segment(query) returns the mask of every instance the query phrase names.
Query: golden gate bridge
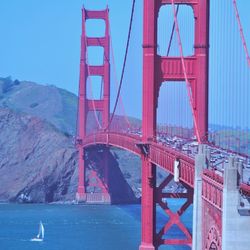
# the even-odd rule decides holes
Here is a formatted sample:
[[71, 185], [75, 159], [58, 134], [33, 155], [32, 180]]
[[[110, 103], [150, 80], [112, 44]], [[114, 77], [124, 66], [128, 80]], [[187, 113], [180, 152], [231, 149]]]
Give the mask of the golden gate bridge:
[[[137, 51], [131, 51], [131, 40], [133, 36], [140, 36], [132, 29], [136, 11], [136, 4], [133, 0], [128, 35], [120, 81], [118, 82], [115, 67], [108, 8], [101, 10], [92, 10], [82, 9], [82, 26], [77, 134], [76, 146], [79, 152], [79, 179], [77, 197], [78, 201], [88, 203], [113, 203], [108, 184], [109, 167], [107, 157], [104, 155], [101, 174], [86, 164], [87, 149], [101, 148], [105, 155], [111, 147], [116, 147], [140, 156], [142, 165], [142, 195], [141, 199], [142, 213], [142, 236], [140, 250], [154, 250], [163, 245], [185, 245], [193, 249], [249, 249], [250, 241], [250, 206], [249, 202], [250, 190], [248, 169], [250, 165], [248, 147], [250, 143], [248, 129], [234, 128], [242, 122], [242, 115], [249, 121], [248, 87], [242, 92], [250, 78], [250, 58], [243, 28], [236, 0], [224, 2], [204, 0], [143, 0], [143, 10], [142, 79], [142, 119], [133, 119], [127, 115], [126, 105], [127, 99], [133, 107], [133, 99], [139, 99], [134, 92], [134, 85], [141, 83], [133, 79], [133, 75], [141, 72], [133, 62], [133, 58], [137, 56]], [[92, 37], [87, 34], [87, 22], [94, 19], [104, 20], [105, 30], [101, 37]], [[101, 47], [104, 51], [100, 54], [101, 64], [91, 65], [88, 51], [90, 47]], [[193, 232], [182, 223], [181, 217], [193, 204]], [[159, 229], [156, 221], [157, 213], [156, 207], [161, 207], [169, 220]], [[168, 203], [169, 199], [177, 199], [184, 202], [177, 211], [172, 210]], [[157, 184], [157, 168], [161, 168], [169, 174]], [[172, 181], [183, 187], [181, 191], [176, 190], [171, 192], [166, 188]], [[169, 234], [170, 228], [177, 225], [183, 236]], [[100, 81], [98, 94], [94, 94], [97, 77]], [[167, 14], [169, 27], [164, 26], [163, 13]], [[89, 192], [88, 186], [96, 186], [99, 192]], [[225, 11], [225, 15], [216, 13], [212, 14], [211, 10], [218, 11]], [[111, 92], [118, 91], [113, 101]], [[128, 92], [123, 91], [125, 83]], [[211, 120], [218, 125], [211, 126]], [[86, 168], [91, 168], [86, 176]], [[223, 31], [217, 30], [223, 26]], [[163, 41], [163, 47], [158, 46]], [[114, 107], [111, 111], [111, 101]], [[238, 109], [235, 115], [235, 105]], [[221, 127], [221, 121], [226, 121]]]

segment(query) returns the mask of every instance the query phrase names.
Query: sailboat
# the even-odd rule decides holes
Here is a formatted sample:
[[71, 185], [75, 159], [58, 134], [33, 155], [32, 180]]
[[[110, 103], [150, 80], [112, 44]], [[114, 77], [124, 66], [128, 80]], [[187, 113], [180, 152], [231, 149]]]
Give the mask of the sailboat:
[[40, 221], [39, 225], [39, 229], [38, 233], [36, 237], [31, 239], [31, 241], [35, 241], [39, 242], [43, 241], [44, 237], [44, 227], [41, 221]]

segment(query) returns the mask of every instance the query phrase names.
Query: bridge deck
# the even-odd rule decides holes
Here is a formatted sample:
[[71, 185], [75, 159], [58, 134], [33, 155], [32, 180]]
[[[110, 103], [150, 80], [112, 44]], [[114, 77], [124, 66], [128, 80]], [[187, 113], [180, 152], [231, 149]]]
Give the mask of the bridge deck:
[[[145, 143], [149, 145], [149, 152], [148, 157], [151, 162], [157, 165], [167, 171], [173, 175], [174, 173], [174, 162], [177, 158], [180, 163], [180, 180], [184, 183], [193, 188], [194, 180], [194, 155], [192, 154], [189, 155], [182, 152], [169, 146], [167, 146], [162, 143], [155, 141]], [[142, 143], [143, 143], [140, 135], [138, 134], [120, 133], [114, 132], [98, 132], [100, 133], [93, 134], [86, 136], [81, 145], [85, 148], [96, 145], [108, 145], [116, 147], [130, 152], [139, 156], [141, 155], [141, 149], [137, 146]], [[216, 171], [212, 170], [207, 170], [205, 177], [207, 183], [218, 187], [222, 192], [223, 183], [222, 178], [223, 172]], [[250, 194], [250, 187], [245, 182], [239, 186], [245, 193]]]

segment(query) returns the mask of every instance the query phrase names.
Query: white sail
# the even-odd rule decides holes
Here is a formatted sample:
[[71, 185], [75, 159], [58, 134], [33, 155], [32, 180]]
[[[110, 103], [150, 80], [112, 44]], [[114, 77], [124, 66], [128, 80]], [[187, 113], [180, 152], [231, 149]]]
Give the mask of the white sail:
[[44, 227], [41, 221], [40, 225], [41, 231], [41, 238], [44, 239]]
[[44, 227], [41, 221], [40, 221], [38, 233], [36, 237], [30, 240], [33, 241], [39, 241], [37, 242], [41, 241], [39, 242], [43, 241], [44, 237]]
[[39, 238], [43, 239], [44, 237], [44, 227], [42, 223], [43, 222], [40, 222], [39, 227], [39, 231], [37, 237], [38, 238]]

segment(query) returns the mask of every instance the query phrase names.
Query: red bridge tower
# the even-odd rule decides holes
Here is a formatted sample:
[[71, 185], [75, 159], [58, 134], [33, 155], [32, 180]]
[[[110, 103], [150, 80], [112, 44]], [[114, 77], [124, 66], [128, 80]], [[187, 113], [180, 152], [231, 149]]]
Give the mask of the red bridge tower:
[[[79, 92], [78, 107], [78, 130], [77, 145], [79, 152], [79, 179], [77, 196], [77, 200], [90, 202], [93, 197], [104, 202], [109, 202], [110, 198], [107, 190], [98, 196], [97, 194], [93, 195], [86, 193], [85, 176], [85, 153], [82, 145], [82, 141], [85, 137], [91, 128], [87, 128], [87, 116], [89, 112], [100, 112], [101, 118], [98, 122], [100, 125], [100, 130], [104, 130], [109, 125], [110, 103], [110, 47], [109, 24], [109, 12], [108, 8], [100, 11], [91, 11], [84, 8], [82, 10], [82, 26], [81, 47], [80, 70]], [[103, 81], [103, 96], [101, 100], [88, 99], [87, 94], [87, 83], [90, 76], [101, 76]], [[102, 19], [105, 23], [105, 37], [88, 37], [86, 33], [86, 19]], [[103, 65], [94, 66], [92, 65], [88, 65], [87, 54], [87, 46], [100, 46], [104, 48], [104, 55], [99, 55], [104, 57]]]
[[[181, 57], [164, 57], [157, 55], [157, 34], [158, 14], [161, 6], [168, 4], [183, 4], [191, 6], [194, 14], [195, 32], [194, 46], [195, 50], [194, 55], [183, 58], [187, 69], [187, 77], [191, 87], [193, 101], [192, 106], [197, 123], [197, 129], [200, 135], [201, 141], [205, 141], [208, 128], [208, 53], [209, 31], [209, 0], [144, 0], [143, 55], [143, 116], [142, 125], [143, 141], [145, 148], [156, 136], [156, 114], [158, 102], [159, 90], [163, 81], [185, 81], [184, 73], [181, 61]], [[163, 195], [159, 193], [159, 189], [165, 188], [165, 184], [169, 183], [169, 177], [158, 187], [156, 187], [156, 165], [148, 160], [146, 154], [142, 159], [142, 242], [139, 250], [156, 250], [161, 244], [182, 245], [187, 245], [191, 246], [192, 242], [191, 236], [184, 226], [180, 221], [180, 216], [191, 203], [193, 194], [192, 190], [188, 190], [187, 203], [176, 213], [171, 212], [167, 206], [163, 207], [162, 201], [158, 197]], [[170, 220], [165, 226], [160, 233], [156, 233], [156, 202], [162, 207], [168, 215]], [[185, 235], [187, 239], [163, 239], [162, 236], [165, 235], [173, 224], [177, 225]]]

